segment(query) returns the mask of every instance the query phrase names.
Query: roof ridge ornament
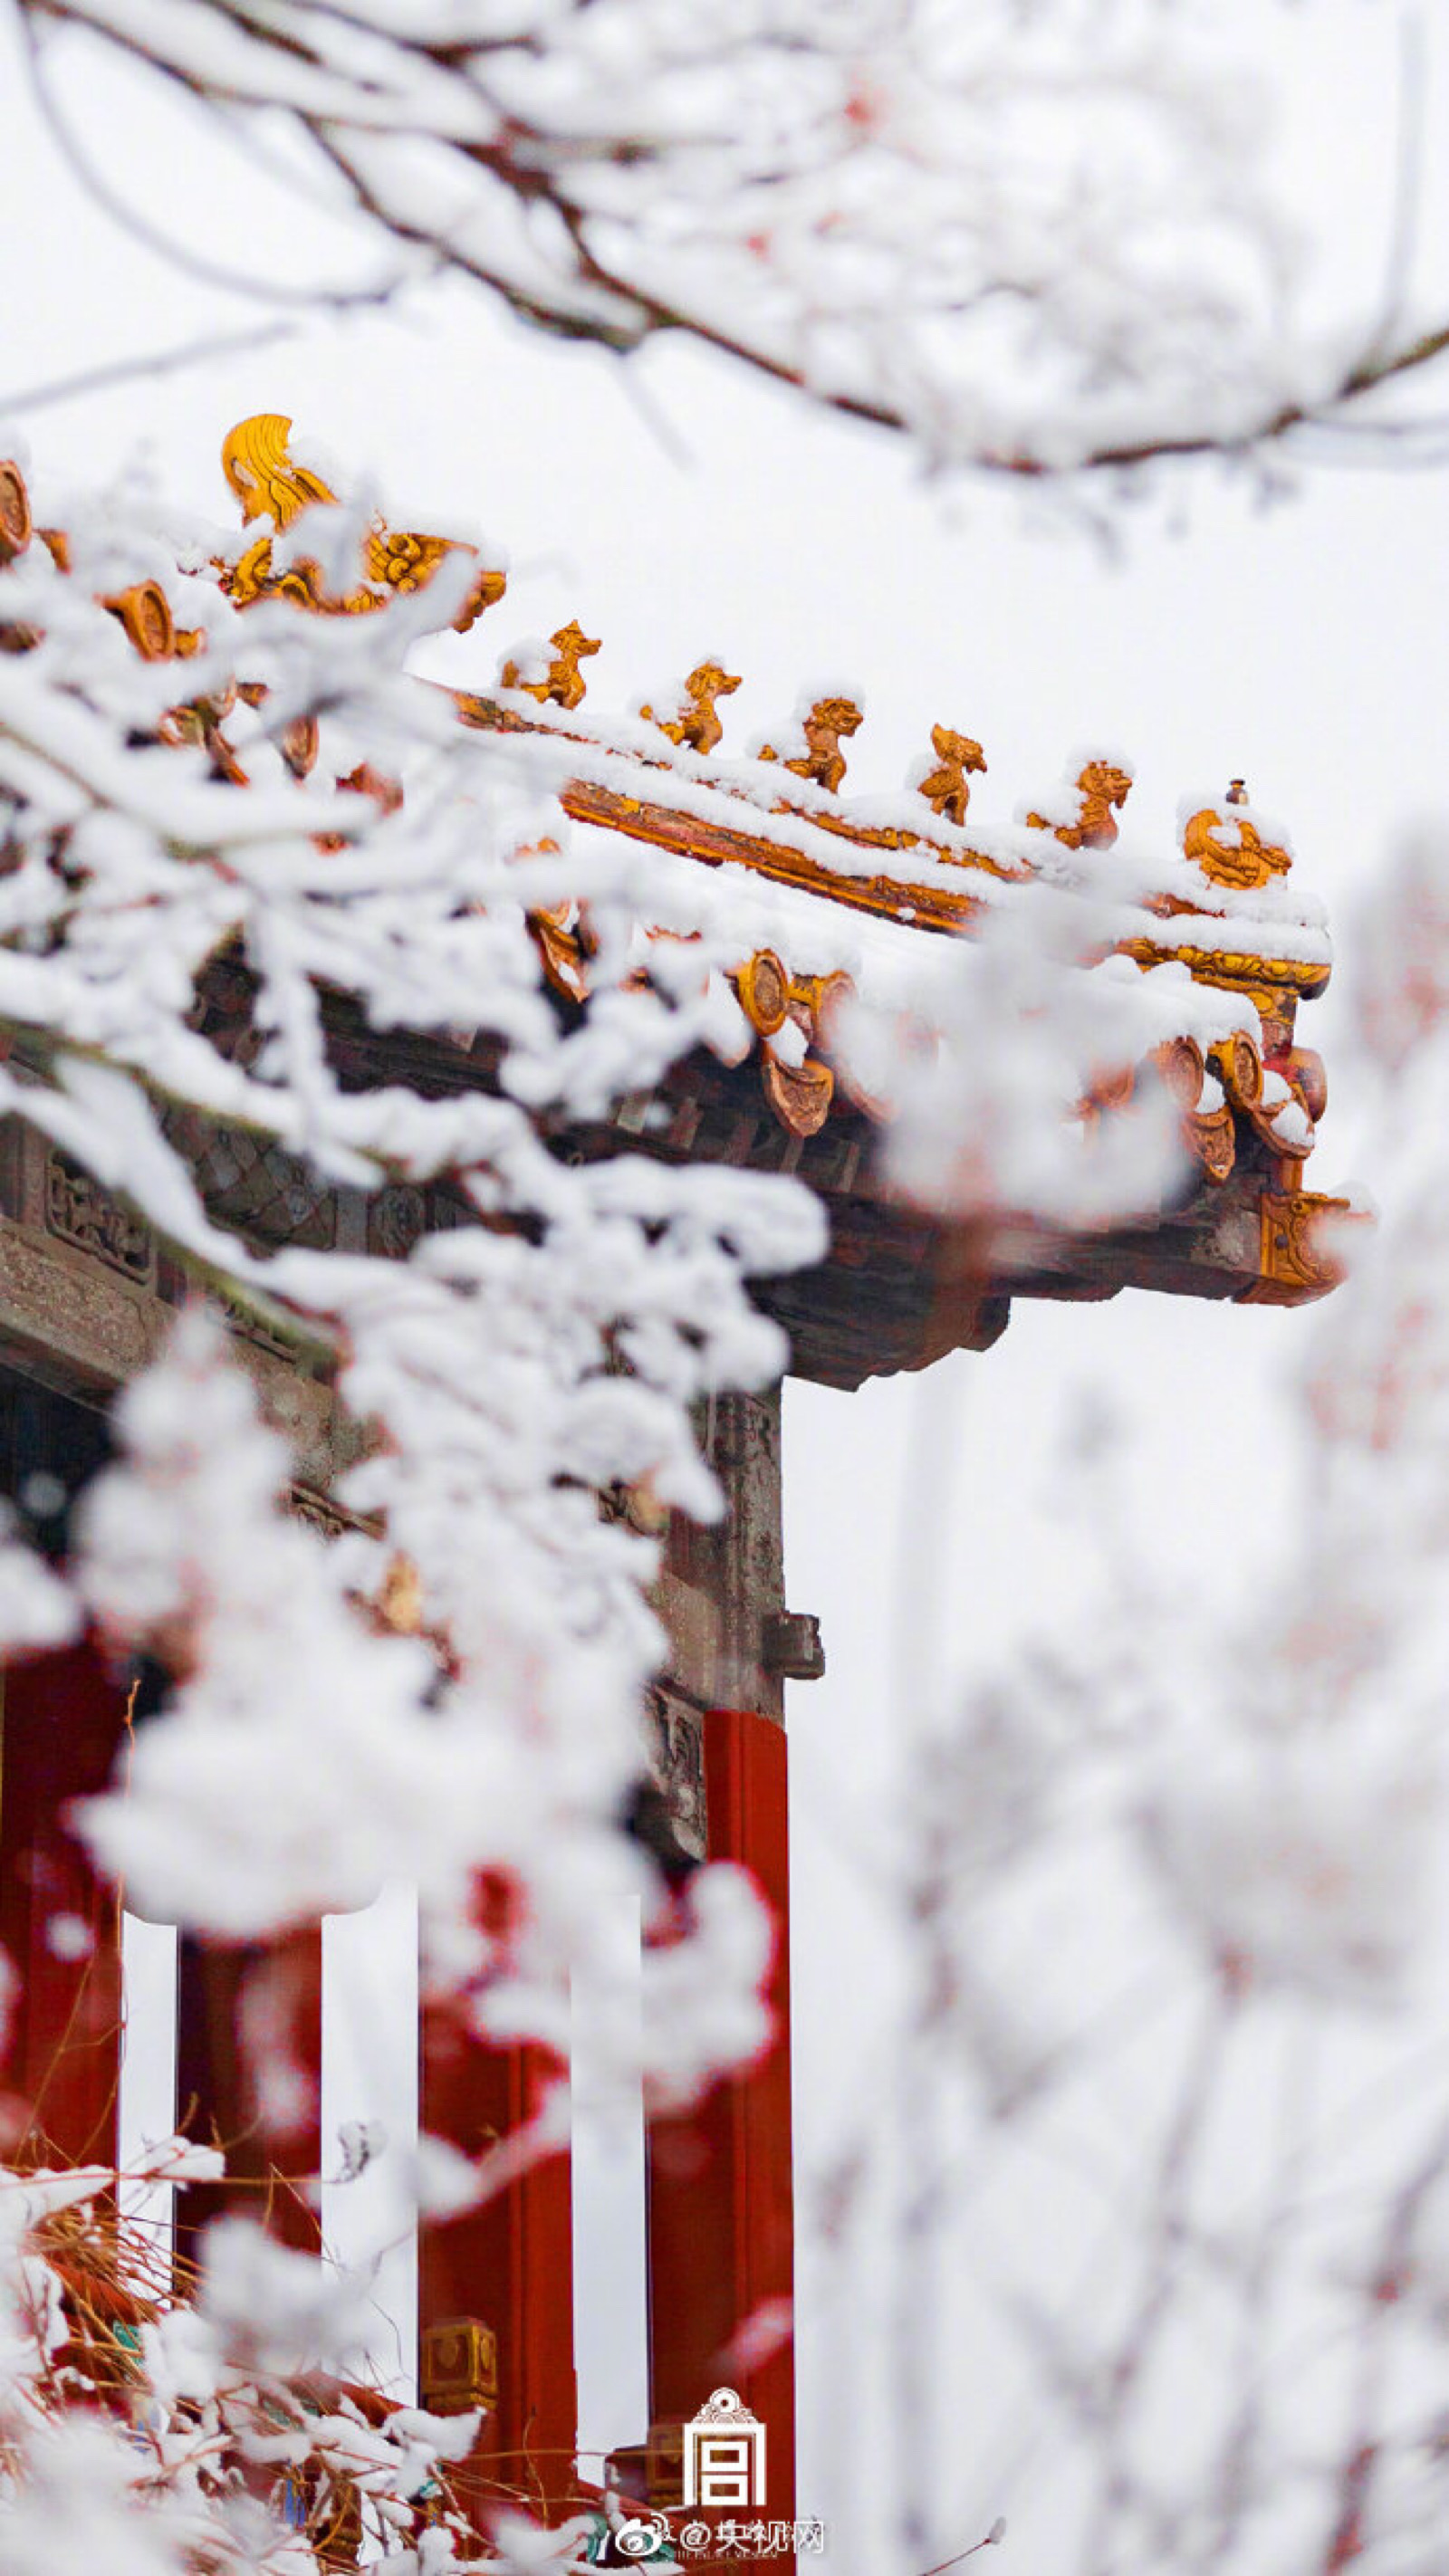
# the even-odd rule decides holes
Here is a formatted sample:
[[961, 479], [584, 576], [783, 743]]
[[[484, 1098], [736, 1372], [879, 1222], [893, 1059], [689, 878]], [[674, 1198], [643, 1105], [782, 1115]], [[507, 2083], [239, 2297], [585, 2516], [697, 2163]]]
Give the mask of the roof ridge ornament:
[[[829, 695], [816, 700], [800, 723], [806, 749], [800, 755], [783, 760], [783, 766], [791, 773], [816, 784], [831, 794], [837, 793], [845, 778], [847, 762], [840, 743], [857, 733], [863, 721], [863, 709], [852, 699], [843, 695]], [[762, 761], [775, 762], [782, 757], [772, 744], [764, 744], [756, 756]]]
[[1254, 818], [1243, 778], [1232, 779], [1223, 802], [1236, 810], [1229, 816], [1208, 805], [1189, 816], [1183, 827], [1183, 855], [1197, 864], [1212, 882], [1240, 891], [1254, 891], [1266, 885], [1274, 875], [1286, 874], [1292, 867], [1291, 847], [1265, 837], [1260, 825], [1265, 818]]
[[964, 828], [970, 795], [969, 775], [986, 773], [988, 765], [981, 743], [939, 723], [932, 727], [931, 740], [938, 764], [917, 781], [917, 790], [936, 816], [959, 828]]
[[677, 747], [686, 747], [703, 756], [717, 747], [723, 736], [723, 725], [716, 711], [717, 698], [734, 693], [741, 685], [741, 676], [729, 674], [720, 662], [708, 658], [695, 666], [683, 683], [682, 697], [673, 717], [660, 716], [648, 702], [639, 707], [639, 716], [654, 723]]
[[602, 642], [586, 635], [576, 619], [572, 619], [549, 638], [555, 649], [540, 677], [525, 677], [526, 664], [512, 658], [504, 662], [498, 685], [533, 696], [540, 705], [553, 702], [569, 713], [578, 707], [586, 696], [587, 682], [580, 666], [583, 659], [598, 654]]
[[[853, 810], [839, 799], [847, 740], [864, 721], [854, 698], [822, 694], [797, 721], [804, 744], [787, 759], [767, 745], [764, 770], [700, 760], [721, 738], [716, 702], [741, 683], [712, 657], [692, 669], [670, 715], [641, 709], [662, 736], [652, 753], [637, 732], [559, 724], [586, 696], [583, 662], [601, 648], [573, 619], [546, 644], [519, 644], [496, 684], [510, 699], [447, 690], [464, 725], [551, 738], [559, 804], [573, 823], [613, 830], [710, 867], [727, 865], [910, 931], [972, 937], [987, 914], [988, 878], [1025, 893], [1036, 876], [1090, 894], [1095, 873], [1051, 862], [1037, 833], [1082, 853], [1111, 847], [1132, 779], [1130, 766], [1100, 752], [1014, 833], [964, 834], [972, 778], [987, 768], [982, 745], [942, 724], [930, 729], [938, 767], [919, 761], [907, 782], [912, 801]], [[1125, 881], [1120, 909], [1090, 932], [1086, 966], [1129, 959], [1146, 972], [1171, 964], [1238, 1007], [1179, 1019], [1141, 1053], [1093, 1073], [1075, 1110], [1088, 1134], [1153, 1085], [1167, 1094], [1189, 1153], [1213, 1188], [1233, 1183], [1223, 1224], [1257, 1206], [1262, 1237], [1251, 1285], [1255, 1299], [1295, 1303], [1335, 1285], [1343, 1263], [1319, 1228], [1358, 1221], [1353, 1207], [1301, 1189], [1328, 1088], [1319, 1056], [1296, 1043], [1296, 1009], [1328, 983], [1331, 962], [1316, 911], [1241, 900], [1291, 866], [1289, 837], [1249, 805], [1245, 782], [1236, 776], [1218, 801], [1178, 808], [1197, 890], [1178, 862], [1156, 884]], [[792, 957], [783, 912], [779, 948], [748, 948], [729, 972], [774, 1121], [787, 1132], [777, 1168], [794, 1171], [837, 1107], [841, 1124], [810, 1173], [849, 1200], [868, 1144], [862, 1130], [894, 1115], [849, 1060], [853, 975], [812, 942]], [[274, 570], [273, 539], [333, 500], [323, 475], [291, 457], [285, 416], [265, 413], [237, 425], [224, 446], [228, 482], [262, 533], [220, 572], [235, 605], [278, 594], [324, 614], [381, 607], [390, 588], [420, 588], [456, 541], [390, 531], [379, 518], [364, 530], [368, 579], [357, 594], [329, 597], [323, 565], [302, 551]], [[154, 738], [205, 749], [214, 775], [245, 786], [248, 775], [223, 729], [233, 704], [261, 705], [266, 687], [242, 679], [164, 710]], [[181, 661], [205, 639], [178, 628], [167, 588], [150, 576], [100, 598], [144, 659]], [[580, 1004], [590, 989], [593, 936], [585, 907], [576, 901], [529, 913], [549, 981], [564, 1004]], [[37, 536], [64, 578], [78, 571], [65, 531], [33, 526], [22, 472], [0, 459], [0, 558], [14, 559]], [[320, 755], [317, 717], [299, 717], [274, 746], [293, 776], [306, 776]], [[338, 782], [392, 810], [400, 788], [361, 762]], [[0, 613], [0, 650], [24, 654], [42, 640], [42, 630]], [[1241, 1234], [1222, 1234], [1224, 1293], [1244, 1294]], [[692, 1094], [673, 1113], [670, 1150], [690, 1151], [700, 1120]], [[726, 1159], [767, 1152], [740, 1107]], [[464, 625], [504, 579], [477, 571]], [[935, 1043], [907, 1014], [897, 1031], [908, 1051]], [[778, 794], [790, 772], [818, 791], [795, 802]], [[859, 855], [834, 865], [827, 835]], [[933, 836], [924, 808], [950, 827]]]
[[[371, 520], [362, 543], [364, 582], [346, 594], [329, 593], [321, 565], [310, 557], [294, 558], [281, 572], [273, 571], [273, 536], [261, 535], [236, 563], [223, 566], [223, 587], [240, 607], [265, 596], [279, 595], [320, 614], [367, 614], [386, 606], [392, 593], [409, 594], [425, 588], [445, 559], [459, 553], [476, 559], [478, 550], [466, 541], [412, 531], [393, 531], [378, 514]], [[243, 523], [270, 516], [275, 534], [284, 533], [313, 506], [336, 506], [339, 497], [319, 473], [292, 457], [289, 442], [293, 421], [287, 416], [265, 412], [236, 423], [223, 442], [221, 456], [227, 482], [242, 506]], [[455, 631], [467, 632], [482, 611], [503, 598], [507, 578], [500, 568], [482, 568], [451, 623]]]
[[228, 484], [241, 503], [244, 524], [268, 514], [279, 531], [289, 528], [305, 509], [316, 504], [335, 504], [338, 496], [321, 477], [292, 459], [289, 446], [291, 417], [266, 413], [252, 416], [235, 425], [222, 442], [222, 465]]
[[1074, 819], [1054, 822], [1033, 811], [1024, 818], [1030, 827], [1050, 831], [1059, 842], [1070, 849], [1108, 849], [1119, 837], [1115, 812], [1124, 806], [1134, 781], [1130, 770], [1113, 761], [1096, 757], [1084, 763], [1072, 789], [1079, 803]]

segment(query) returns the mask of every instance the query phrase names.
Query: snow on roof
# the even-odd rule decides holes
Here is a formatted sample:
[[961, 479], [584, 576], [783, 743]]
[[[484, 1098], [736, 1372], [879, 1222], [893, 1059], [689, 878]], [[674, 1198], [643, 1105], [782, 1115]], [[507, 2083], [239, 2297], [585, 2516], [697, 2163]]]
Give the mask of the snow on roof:
[[[984, 947], [1035, 920], [1043, 936], [1112, 1025], [1117, 1056], [1083, 1109], [1130, 1098], [1137, 1069], [1153, 1062], [1179, 1105], [1184, 1141], [1212, 1181], [1233, 1170], [1239, 1123], [1264, 1144], [1283, 1179], [1306, 1159], [1325, 1092], [1319, 1059], [1294, 1045], [1296, 1004], [1325, 988], [1333, 962], [1321, 903], [1285, 883], [1292, 858], [1282, 833], [1245, 802], [1240, 782], [1216, 802], [1192, 799], [1182, 814], [1182, 846], [1168, 855], [1119, 831], [1132, 773], [1120, 754], [1084, 751], [1060, 788], [1010, 825], [968, 823], [969, 772], [986, 767], [979, 745], [937, 728], [938, 770], [892, 797], [846, 798], [844, 745], [861, 718], [852, 700], [819, 700], [804, 721], [804, 752], [789, 762], [721, 756], [706, 665], [689, 676], [675, 717], [582, 717], [584, 678], [567, 646], [526, 683], [516, 657], [503, 664], [509, 685], [457, 701], [466, 723], [527, 734], [576, 829], [608, 848], [632, 838], [674, 858], [681, 872], [679, 909], [653, 926], [731, 943], [739, 1007], [761, 1045], [768, 1094], [784, 1124], [805, 1135], [823, 1123], [838, 1092], [879, 1119], [893, 1112], [878, 1024], [909, 1031], [906, 1055], [948, 1030], [961, 1011], [961, 940]], [[585, 943], [555, 925], [550, 950], [561, 988], [579, 996], [586, 980]]]
[[[977, 990], [1028, 932], [1070, 983], [1078, 1042], [1076, 1090], [1063, 1104], [1090, 1127], [1130, 1100], [1145, 1070], [1176, 1102], [1182, 1138], [1212, 1182], [1228, 1177], [1242, 1141], [1257, 1138], [1279, 1192], [1295, 1189], [1326, 1095], [1320, 1060], [1294, 1042], [1297, 1005], [1324, 990], [1333, 960], [1321, 905], [1294, 882], [1288, 834], [1249, 802], [1244, 782], [1182, 801], [1176, 848], [1121, 824], [1133, 785], [1131, 760], [1111, 746], [1082, 748], [1063, 780], [1005, 823], [979, 818], [972, 782], [988, 768], [982, 745], [941, 724], [907, 784], [889, 795], [847, 792], [848, 762], [863, 710], [843, 684], [801, 697], [792, 729], [748, 758], [724, 752], [717, 703], [740, 684], [716, 659], [698, 663], [668, 702], [601, 718], [581, 713], [596, 642], [572, 620], [549, 639], [516, 645], [485, 692], [451, 692], [462, 724], [526, 740], [532, 773], [559, 798], [583, 850], [647, 844], [651, 861], [640, 924], [644, 955], [685, 938], [720, 991], [700, 1027], [727, 1063], [758, 1044], [767, 1098], [787, 1129], [808, 1137], [843, 1103], [885, 1120], [895, 1108], [883, 1032], [904, 1062], [960, 1033], [973, 993], [963, 946], [978, 953]], [[464, 631], [504, 594], [505, 577], [461, 540], [394, 531], [376, 516], [361, 527], [362, 581], [348, 580], [330, 485], [288, 447], [289, 422], [266, 414], [233, 429], [223, 447], [226, 473], [251, 523], [210, 572], [238, 607], [278, 594], [317, 614], [357, 616], [436, 582], [440, 616]], [[582, 1001], [590, 975], [587, 906], [576, 898], [532, 920], [548, 974], [561, 997]], [[145, 659], [204, 653], [205, 634], [177, 632], [161, 585], [143, 582], [107, 601]], [[1015, 1045], [1011, 1011], [1042, 1014], [1017, 977], [1017, 1003], [980, 1019], [987, 1044]], [[345, 781], [368, 793], [403, 792], [363, 764]], [[435, 736], [440, 694], [419, 681], [420, 701]], [[66, 540], [51, 530], [46, 541], [64, 570]]]

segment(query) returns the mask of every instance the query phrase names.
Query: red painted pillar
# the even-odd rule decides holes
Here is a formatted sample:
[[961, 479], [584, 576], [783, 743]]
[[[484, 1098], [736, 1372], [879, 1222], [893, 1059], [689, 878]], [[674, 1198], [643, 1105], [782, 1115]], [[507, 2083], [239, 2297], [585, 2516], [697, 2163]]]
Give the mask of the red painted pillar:
[[[577, 2400], [573, 2343], [573, 2279], [570, 2157], [560, 2149], [522, 2170], [504, 2187], [450, 2221], [424, 2219], [420, 2234], [421, 2395], [424, 2403], [458, 2411], [481, 2403], [486, 2409], [480, 2440], [462, 2475], [449, 2473], [468, 2509], [485, 2523], [489, 2504], [508, 2500], [556, 2520], [576, 2501]], [[428, 2007], [424, 2015], [420, 2123], [425, 2134], [444, 2139], [475, 2162], [526, 2126], [563, 2070], [549, 2053], [534, 2045], [486, 2048], [443, 2007]]]
[[178, 1951], [177, 2118], [193, 2141], [222, 2148], [228, 2172], [219, 2184], [189, 2184], [177, 2201], [177, 2255], [184, 2265], [198, 2260], [201, 2234], [213, 2218], [230, 2213], [254, 2218], [285, 2243], [312, 2253], [320, 2247], [320, 2137], [322, 1938], [320, 1923], [304, 1925], [268, 1944], [224, 1944], [183, 1934]]
[[86, 1641], [9, 1668], [3, 1675], [3, 1732], [0, 1736], [0, 1939], [18, 1980], [10, 2015], [2, 2151], [21, 2163], [113, 2161], [120, 2053], [120, 1902], [115, 1890], [97, 1876], [83, 1844], [66, 1828], [70, 1801], [100, 1792], [109, 1781], [123, 1732], [126, 1700], [93, 1643]]
[[793, 2520], [795, 2427], [793, 2344], [788, 2331], [793, 2297], [793, 2192], [789, 2015], [787, 1743], [783, 1725], [751, 1711], [715, 1710], [704, 1721], [710, 1857], [738, 1862], [752, 1871], [775, 1919], [777, 1938], [770, 1996], [775, 2025], [774, 2042], [756, 2066], [719, 2084], [692, 2116], [654, 2122], [650, 2139], [651, 2414], [655, 2428], [691, 2418], [720, 2383], [731, 2385], [767, 2427], [767, 2520]]

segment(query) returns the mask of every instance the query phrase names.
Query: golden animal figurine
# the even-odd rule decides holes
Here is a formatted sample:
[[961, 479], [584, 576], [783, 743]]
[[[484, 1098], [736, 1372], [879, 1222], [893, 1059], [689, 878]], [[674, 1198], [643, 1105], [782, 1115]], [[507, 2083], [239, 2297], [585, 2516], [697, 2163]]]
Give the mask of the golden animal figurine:
[[[801, 724], [807, 749], [803, 755], [783, 761], [784, 768], [832, 793], [837, 792], [846, 774], [846, 758], [840, 747], [841, 739], [853, 736], [863, 721], [863, 711], [849, 698], [838, 696], [817, 700]], [[765, 744], [757, 756], [764, 761], [776, 761], [780, 756], [773, 746]]]
[[960, 829], [965, 823], [970, 797], [969, 775], [986, 773], [987, 763], [980, 743], [942, 725], [933, 725], [931, 740], [939, 765], [920, 781], [918, 791], [936, 814]]
[[[477, 550], [454, 539], [389, 529], [379, 517], [368, 527], [363, 548], [365, 582], [342, 596], [328, 594], [319, 564], [304, 557], [275, 575], [272, 568], [272, 538], [263, 535], [224, 575], [223, 586], [240, 606], [266, 595], [280, 595], [320, 613], [367, 614], [385, 605], [389, 592], [411, 593], [425, 587], [445, 558], [458, 553], [474, 556]], [[244, 523], [269, 515], [277, 533], [287, 529], [311, 506], [335, 503], [337, 497], [320, 475], [292, 460], [287, 443], [292, 424], [287, 416], [262, 414], [238, 423], [223, 442], [222, 463], [227, 482], [241, 503]], [[452, 623], [457, 632], [467, 632], [480, 613], [503, 597], [507, 579], [500, 570], [481, 569]]]
[[[1183, 852], [1214, 882], [1237, 891], [1261, 888], [1275, 875], [1287, 873], [1293, 861], [1287, 848], [1265, 840], [1247, 813], [1227, 818], [1211, 807], [1194, 813], [1184, 827]], [[1246, 807], [1248, 800], [1243, 780], [1232, 780], [1224, 802], [1231, 807]]]
[[669, 739], [702, 755], [716, 748], [724, 730], [714, 704], [719, 697], [734, 693], [742, 683], [739, 675], [730, 675], [717, 661], [707, 660], [695, 667], [684, 682], [684, 701], [671, 719], [659, 716], [649, 704], [640, 705], [639, 714], [654, 723]]
[[1061, 844], [1074, 849], [1103, 849], [1111, 846], [1119, 836], [1114, 810], [1123, 807], [1133, 784], [1131, 773], [1108, 761], [1092, 760], [1083, 767], [1076, 783], [1079, 805], [1077, 820], [1066, 824], [1050, 824], [1036, 812], [1027, 814], [1028, 824], [1040, 829], [1050, 829]]
[[511, 659], [504, 663], [499, 685], [529, 694], [541, 704], [552, 702], [569, 712], [577, 708], [585, 698], [587, 684], [580, 666], [581, 660], [600, 651], [600, 640], [587, 637], [574, 619], [550, 637], [556, 651], [542, 680], [523, 680], [519, 665]]

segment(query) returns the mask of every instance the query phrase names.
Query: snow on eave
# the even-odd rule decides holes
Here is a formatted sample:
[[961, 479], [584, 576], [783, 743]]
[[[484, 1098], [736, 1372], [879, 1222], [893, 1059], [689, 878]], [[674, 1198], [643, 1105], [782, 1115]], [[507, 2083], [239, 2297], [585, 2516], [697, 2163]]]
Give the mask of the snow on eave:
[[[484, 700], [556, 747], [555, 784], [591, 786], [646, 806], [686, 816], [734, 838], [798, 855], [846, 889], [852, 882], [879, 879], [900, 890], [894, 918], [913, 928], [912, 890], [945, 897], [948, 905], [995, 911], [1018, 902], [1027, 888], [1048, 886], [1096, 906], [1113, 941], [1148, 940], [1165, 955], [1180, 949], [1306, 968], [1319, 986], [1333, 963], [1321, 900], [1278, 882], [1247, 891], [1217, 884], [1186, 857], [1120, 841], [1107, 849], [1071, 849], [1049, 832], [1025, 824], [952, 826], [908, 792], [850, 800], [770, 763], [698, 754], [669, 740], [652, 724], [620, 717], [582, 729], [577, 713], [537, 702], [524, 691], [493, 689]], [[911, 836], [906, 846], [886, 846], [855, 834], [888, 832]], [[959, 926], [928, 913], [923, 926], [938, 930]], [[578, 828], [597, 828], [592, 817], [579, 817]], [[1165, 916], [1154, 897], [1178, 907]], [[808, 899], [829, 902], [823, 886]]]

